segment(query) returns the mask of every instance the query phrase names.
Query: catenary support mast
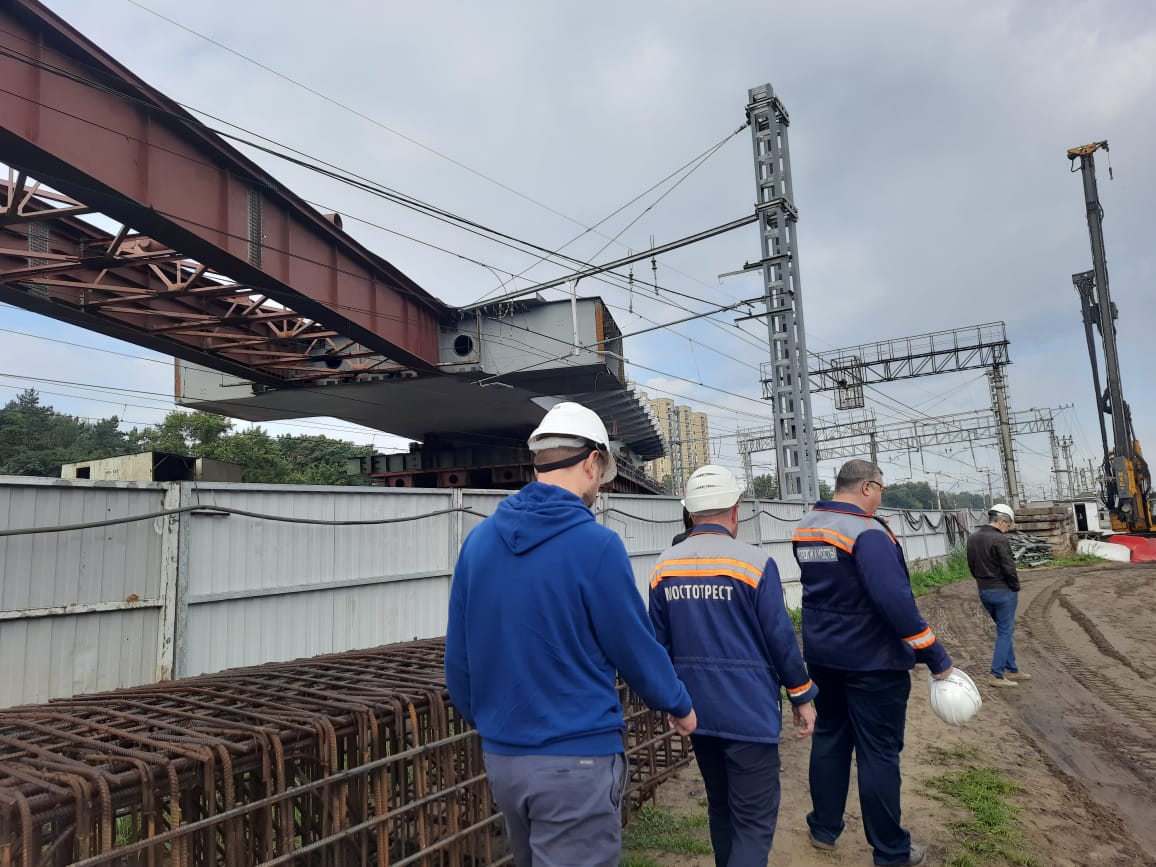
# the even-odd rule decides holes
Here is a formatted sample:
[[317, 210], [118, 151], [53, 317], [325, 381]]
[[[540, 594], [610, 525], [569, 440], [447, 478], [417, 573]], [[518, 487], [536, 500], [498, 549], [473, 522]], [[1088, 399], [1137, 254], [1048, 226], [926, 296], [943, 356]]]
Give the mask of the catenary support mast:
[[763, 367], [763, 395], [772, 402], [775, 435], [776, 466], [781, 498], [814, 502], [819, 496], [812, 422], [796, 232], [797, 214], [793, 201], [788, 140], [789, 115], [769, 84], [750, 89], [747, 114], [751, 129], [757, 192], [756, 211], [759, 217], [761, 257], [770, 359]]

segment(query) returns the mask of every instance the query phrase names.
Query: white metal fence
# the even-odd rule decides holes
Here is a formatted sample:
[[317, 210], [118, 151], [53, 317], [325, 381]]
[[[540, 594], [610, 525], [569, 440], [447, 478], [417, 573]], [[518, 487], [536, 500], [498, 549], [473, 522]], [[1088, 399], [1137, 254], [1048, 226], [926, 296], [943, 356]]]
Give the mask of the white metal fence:
[[[0, 536], [0, 707], [135, 685], [240, 666], [291, 659], [443, 634], [454, 558], [465, 535], [506, 496], [505, 492], [188, 483], [164, 484], [0, 477], [0, 530], [86, 524], [166, 511], [176, 514], [82, 530]], [[646, 594], [648, 574], [681, 525], [681, 505], [675, 497], [607, 495], [597, 505], [600, 520], [624, 538], [640, 592]], [[789, 538], [804, 509], [800, 504], [753, 500], [743, 504], [740, 539], [763, 547], [779, 564], [788, 607], [799, 606], [798, 569], [791, 554]], [[938, 514], [907, 513], [890, 521], [910, 560], [940, 557], [949, 551], [944, 522]], [[279, 516], [277, 522], [237, 512]]]

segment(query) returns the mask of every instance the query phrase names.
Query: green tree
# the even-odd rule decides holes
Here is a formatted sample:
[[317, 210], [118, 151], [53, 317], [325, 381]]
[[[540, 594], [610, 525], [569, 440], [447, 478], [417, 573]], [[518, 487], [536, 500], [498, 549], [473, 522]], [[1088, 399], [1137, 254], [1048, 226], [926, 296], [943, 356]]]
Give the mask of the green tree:
[[119, 429], [120, 421], [116, 416], [93, 422], [56, 412], [53, 408], [42, 404], [38, 392], [30, 389], [21, 393], [0, 410], [0, 474], [50, 476], [59, 476], [61, 464], [79, 460], [108, 457], [132, 452], [136, 449], [132, 437]]
[[347, 468], [349, 459], [369, 456], [373, 454], [372, 446], [356, 444], [323, 436], [306, 436], [282, 435], [277, 438], [277, 446], [286, 461], [295, 480], [303, 484], [336, 485], [363, 484], [367, 481], [358, 476], [349, 476]]
[[935, 493], [926, 482], [902, 482], [886, 486], [881, 504], [886, 508], [905, 509], [935, 509]]
[[133, 429], [132, 433], [139, 443], [142, 451], [157, 451], [200, 457], [215, 457], [209, 452], [218, 447], [222, 439], [232, 432], [234, 425], [232, 420], [212, 413], [201, 412], [170, 411], [159, 425], [142, 430]]
[[764, 474], [764, 475], [755, 476], [752, 482], [752, 496], [758, 499], [779, 499], [779, 485], [777, 476]]
[[220, 437], [199, 447], [196, 455], [234, 463], [243, 467], [242, 481], [254, 483], [294, 483], [298, 481], [289, 462], [281, 452], [275, 439], [263, 428], [255, 427]]

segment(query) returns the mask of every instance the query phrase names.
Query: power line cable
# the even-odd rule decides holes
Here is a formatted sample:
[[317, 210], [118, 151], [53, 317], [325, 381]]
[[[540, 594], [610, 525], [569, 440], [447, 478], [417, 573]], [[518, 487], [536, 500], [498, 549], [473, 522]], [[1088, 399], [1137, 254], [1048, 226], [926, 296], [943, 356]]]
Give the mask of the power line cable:
[[[472, 222], [419, 200], [383, 186], [322, 160], [281, 144], [272, 139], [216, 116], [208, 112], [187, 106], [181, 106], [188, 111], [195, 112], [262, 140], [272, 146], [261, 145], [239, 136], [200, 124], [203, 128], [220, 136], [231, 139], [270, 155], [287, 161], [384, 198], [468, 231], [490, 241], [495, 241], [520, 252], [526, 252], [513, 245], [518, 243], [536, 248], [537, 252], [547, 256], [564, 258], [575, 264], [589, 266], [589, 264], [573, 257], [566, 256], [509, 236], [503, 237], [491, 237], [484, 232], [496, 232], [478, 224], [473, 227], [465, 224]], [[80, 84], [93, 87], [116, 97], [143, 105], [153, 112], [166, 111], [153, 103], [125, 93], [116, 87], [109, 87], [91, 79], [87, 79], [33, 57], [16, 52], [0, 49], [0, 55], [6, 54], [12, 58], [68, 78]], [[81, 122], [90, 124], [111, 132], [119, 132], [101, 126], [90, 119], [72, 115], [48, 104], [37, 102], [40, 107], [52, 110]], [[426, 245], [488, 268], [494, 267], [483, 262], [448, 251], [435, 245]], [[685, 293], [676, 292], [666, 287], [661, 287], [656, 284], [655, 288], [693, 300], [700, 300], [696, 297]], [[280, 192], [285, 188], [278, 183], [270, 181], [266, 183], [270, 189]], [[187, 123], [189, 118], [169, 111], [169, 114], [181, 123]], [[283, 147], [297, 156], [290, 156], [271, 147]], [[18, 98], [25, 98], [20, 95], [0, 89], [0, 92], [7, 92]], [[620, 274], [609, 275], [621, 280], [627, 279]], [[187, 155], [169, 151], [175, 155], [187, 159]], [[729, 138], [741, 131], [742, 127], [730, 134]], [[721, 143], [708, 151], [708, 155], [719, 147]], [[207, 166], [211, 164], [193, 159], [193, 162], [200, 162]], [[103, 76], [107, 77], [107, 73], [97, 70]], [[409, 236], [401, 236], [423, 243]], [[115, 80], [116, 85], [122, 85], [121, 81]], [[322, 168], [312, 163], [317, 163], [327, 168]], [[378, 226], [386, 231], [394, 231]], [[197, 225], [191, 221], [186, 221], [193, 225]], [[212, 168], [220, 168], [214, 164]]]
[[486, 513], [479, 512], [469, 507], [458, 507], [413, 515], [389, 518], [333, 520], [261, 513], [227, 506], [201, 504], [163, 510], [103, 520], [62, 525], [0, 529], [0, 538], [15, 536], [78, 531], [152, 520], [187, 513], [194, 513], [207, 515], [226, 514], [277, 522], [325, 526], [367, 526], [409, 522], [458, 513], [474, 515], [483, 519], [489, 517]]
[[[682, 170], [683, 166], [592, 226], [586, 226], [580, 221], [404, 133], [357, 109], [342, 102], [207, 35], [202, 33], [135, 0], [125, 1], [175, 26], [303, 90], [465, 170], [549, 212], [583, 228], [582, 232], [558, 249], [564, 249], [592, 231], [604, 238], [608, 237], [596, 231], [598, 227]], [[720, 148], [724, 143], [747, 127], [750, 122], [745, 122], [742, 126], [706, 152], [706, 159]], [[616, 242], [623, 232], [609, 239], [607, 245]], [[520, 273], [525, 273], [539, 263], [540, 259]], [[701, 158], [697, 157], [686, 165]]]

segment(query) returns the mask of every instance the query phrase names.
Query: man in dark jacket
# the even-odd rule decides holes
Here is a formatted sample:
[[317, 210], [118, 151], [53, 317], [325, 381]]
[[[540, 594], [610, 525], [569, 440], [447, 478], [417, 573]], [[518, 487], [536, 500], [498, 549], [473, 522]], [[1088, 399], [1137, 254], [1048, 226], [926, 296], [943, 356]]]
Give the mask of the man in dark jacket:
[[654, 634], [621, 537], [597, 522], [591, 511], [600, 486], [615, 478], [616, 466], [604, 424], [593, 410], [565, 401], [553, 407], [530, 437], [537, 479], [499, 504], [495, 513], [472, 530], [460, 550], [451, 585], [444, 669], [451, 700], [466, 720], [477, 727], [492, 793], [502, 812], [516, 867], [549, 864], [581, 864], [587, 867], [618, 867], [621, 853], [621, 803], [628, 775], [622, 740], [625, 724], [615, 685], [616, 671], [650, 707], [670, 713], [679, 734], [689, 735], [697, 724], [690, 697]]
[[1014, 524], [1014, 511], [1006, 504], [994, 504], [988, 514], [989, 524], [978, 529], [968, 540], [967, 551], [969, 570], [976, 580], [981, 603], [996, 625], [996, 639], [992, 658], [990, 684], [997, 687], [1017, 687], [1017, 681], [1030, 681], [1030, 674], [1019, 670], [1015, 656], [1013, 640], [1016, 612], [1020, 582], [1011, 549], [1005, 535]]
[[766, 867], [774, 836], [780, 800], [780, 760], [778, 748], [782, 724], [780, 688], [785, 688], [799, 737], [810, 735], [816, 719], [811, 702], [817, 691], [806, 670], [786, 608], [776, 563], [763, 550], [737, 540], [739, 502], [744, 488], [727, 468], [706, 464], [689, 478], [684, 503], [695, 521], [688, 537], [663, 553], [651, 574], [650, 615], [658, 640], [665, 646], [694, 703], [699, 728], [690, 736], [706, 790], [712, 847], [717, 867]]
[[917, 662], [926, 664], [936, 680], [949, 676], [953, 662], [917, 609], [902, 549], [884, 522], [873, 515], [881, 504], [884, 487], [881, 470], [873, 463], [853, 459], [840, 468], [832, 501], [819, 501], [802, 520], [792, 539], [795, 557], [801, 567], [804, 657], [819, 692], [816, 702], [817, 720], [812, 743], [809, 774], [813, 811], [807, 816], [812, 846], [831, 851], [843, 829], [852, 751], [856, 759], [864, 831], [878, 865], [915, 865], [923, 862], [925, 851], [900, 824], [900, 761], [911, 682], [910, 671]]

